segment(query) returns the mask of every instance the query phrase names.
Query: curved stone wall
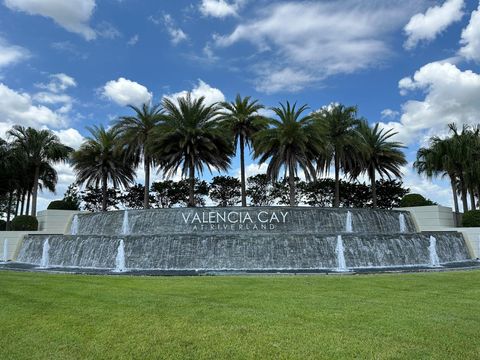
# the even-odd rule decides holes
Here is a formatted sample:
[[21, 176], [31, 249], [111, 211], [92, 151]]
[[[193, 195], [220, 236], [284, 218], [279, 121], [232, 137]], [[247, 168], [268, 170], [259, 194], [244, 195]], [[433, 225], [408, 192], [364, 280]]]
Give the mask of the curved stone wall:
[[260, 207], [238, 208], [210, 208], [187, 208], [136, 210], [110, 212], [106, 213], [82, 214], [78, 215], [77, 228], [71, 233], [79, 235], [124, 235], [125, 223], [127, 221], [128, 234], [135, 235], [178, 234], [194, 234], [201, 233], [205, 235], [246, 233], [272, 233], [337, 234], [348, 232], [349, 212], [351, 217], [351, 232], [365, 234], [369, 233], [378, 234], [400, 233], [400, 218], [402, 214], [405, 221], [405, 233], [416, 233], [415, 225], [408, 212], [365, 209], [345, 209], [298, 207]]

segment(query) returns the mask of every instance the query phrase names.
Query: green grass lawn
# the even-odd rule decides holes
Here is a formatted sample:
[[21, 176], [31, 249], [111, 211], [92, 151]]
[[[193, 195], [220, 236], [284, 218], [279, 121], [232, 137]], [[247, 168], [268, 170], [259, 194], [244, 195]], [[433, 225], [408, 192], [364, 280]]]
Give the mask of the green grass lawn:
[[480, 359], [480, 271], [395, 275], [331, 276], [198, 277], [126, 277], [58, 275], [6, 272], [0, 273], [0, 359], [304, 359]]

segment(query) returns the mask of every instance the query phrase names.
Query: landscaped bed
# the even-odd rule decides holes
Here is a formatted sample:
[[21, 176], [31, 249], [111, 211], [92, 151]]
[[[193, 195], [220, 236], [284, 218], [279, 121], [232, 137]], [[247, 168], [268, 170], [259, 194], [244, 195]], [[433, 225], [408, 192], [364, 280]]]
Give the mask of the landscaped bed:
[[152, 277], [132, 277], [62, 275], [0, 271], [0, 359], [161, 359], [166, 358], [187, 359], [277, 359], [282, 358], [341, 359], [345, 358], [462, 359], [480, 358], [480, 271], [376, 275], [338, 276]]

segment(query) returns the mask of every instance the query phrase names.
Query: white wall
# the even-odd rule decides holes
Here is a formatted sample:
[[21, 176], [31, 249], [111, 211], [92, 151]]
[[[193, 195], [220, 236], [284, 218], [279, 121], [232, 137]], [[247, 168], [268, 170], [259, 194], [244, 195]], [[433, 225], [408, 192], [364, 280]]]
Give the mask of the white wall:
[[454, 214], [451, 208], [442, 206], [425, 206], [423, 207], [413, 207], [397, 209], [395, 210], [405, 210], [410, 211], [419, 231], [456, 231], [462, 233], [469, 248], [472, 258], [480, 258], [480, 228], [473, 228], [455, 227], [454, 222]]
[[436, 206], [409, 207], [396, 210], [404, 210], [408, 211], [412, 214], [417, 226], [419, 231], [441, 231], [440, 228], [450, 228], [455, 227], [453, 213], [451, 208], [442, 206], [434, 205]]
[[4, 231], [0, 232], [0, 261], [4, 261], [4, 247], [5, 239], [7, 239], [8, 245], [8, 252], [7, 256], [8, 260], [13, 260], [15, 259], [23, 239], [26, 235], [33, 234], [31, 235], [40, 234], [69, 234], [72, 219], [75, 214], [82, 213], [78, 211], [54, 210], [46, 210], [38, 212], [37, 217], [39, 224], [39, 231], [10, 231], [6, 232]]
[[[49, 232], [39, 231], [30, 231], [32, 232], [24, 231], [2, 231], [0, 234], [0, 261], [9, 261], [15, 259], [19, 249], [21, 242], [26, 235], [31, 234], [50, 234]], [[7, 241], [8, 249], [7, 256], [5, 260], [4, 247], [5, 241]]]
[[52, 234], [65, 234], [69, 233], [71, 222], [74, 215], [80, 213], [79, 211], [55, 210], [46, 210], [38, 212], [37, 217], [39, 224], [38, 231], [46, 231]]

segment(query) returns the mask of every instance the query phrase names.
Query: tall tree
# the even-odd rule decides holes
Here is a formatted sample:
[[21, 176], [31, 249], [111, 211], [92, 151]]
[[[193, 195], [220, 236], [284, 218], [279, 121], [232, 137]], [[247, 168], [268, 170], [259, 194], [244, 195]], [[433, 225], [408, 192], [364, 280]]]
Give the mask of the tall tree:
[[358, 135], [356, 131], [359, 122], [356, 118], [357, 114], [357, 107], [349, 107], [339, 104], [334, 104], [318, 111], [315, 115], [321, 131], [325, 144], [324, 150], [318, 158], [318, 170], [328, 173], [333, 162], [335, 177], [335, 190], [334, 207], [339, 207], [340, 203], [340, 171], [347, 172], [347, 169], [351, 169], [357, 161], [358, 149]]
[[250, 199], [250, 204], [253, 206], [268, 206], [272, 205], [275, 200], [275, 197], [273, 193], [274, 187], [273, 183], [266, 174], [258, 174], [247, 178], [247, 194]]
[[465, 124], [460, 132], [455, 124], [449, 124], [449, 128], [452, 135], [449, 140], [451, 156], [455, 159], [456, 170], [459, 178], [458, 186], [462, 196], [462, 200], [464, 207], [464, 211], [468, 211], [467, 195], [470, 194], [471, 209], [475, 209], [475, 190], [479, 183], [478, 178], [479, 180], [480, 171], [477, 159], [480, 157], [480, 148], [479, 139], [480, 129], [478, 126], [472, 127]]
[[[126, 209], [140, 209], [144, 208], [144, 194], [145, 192], [144, 185], [140, 184], [136, 184], [124, 190], [126, 191], [119, 197], [120, 201]], [[149, 203], [154, 203], [154, 197], [149, 193]]]
[[391, 141], [391, 138], [397, 134], [391, 130], [386, 130], [379, 128], [379, 124], [370, 127], [367, 121], [361, 121], [358, 126], [357, 130], [360, 137], [360, 159], [356, 163], [353, 169], [351, 169], [352, 176], [356, 177], [361, 173], [366, 173], [371, 182], [372, 198], [372, 202], [373, 208], [377, 208], [377, 189], [376, 174], [378, 173], [381, 179], [387, 178], [391, 180], [393, 176], [398, 178], [401, 177], [401, 166], [408, 164], [401, 149], [405, 147], [400, 142]]
[[254, 157], [259, 159], [260, 164], [268, 162], [267, 175], [273, 180], [278, 179], [281, 170], [284, 169], [285, 177], [288, 176], [290, 195], [290, 206], [296, 206], [295, 195], [295, 177], [297, 177], [299, 168], [303, 171], [307, 180], [314, 179], [316, 175], [314, 162], [321, 152], [321, 139], [313, 121], [313, 117], [309, 115], [303, 117], [303, 113], [307, 110], [306, 104], [297, 109], [296, 104], [291, 105], [288, 101], [285, 105], [280, 103], [280, 107], [271, 108], [279, 119], [270, 119], [270, 127], [260, 131], [254, 136]]
[[477, 166], [475, 159], [479, 156], [478, 135], [478, 131], [475, 135], [468, 126], [464, 126], [461, 132], [458, 132], [457, 128], [454, 124], [450, 124], [449, 128], [451, 132], [451, 136], [446, 138], [431, 137], [429, 146], [425, 148], [420, 148], [417, 153], [417, 159], [414, 165], [419, 174], [424, 174], [429, 178], [440, 176], [449, 176], [454, 200], [455, 213], [459, 213], [459, 209], [457, 197], [457, 190], [460, 193], [464, 212], [468, 211], [468, 207], [467, 194], [469, 186], [474, 188], [474, 185], [469, 183], [474, 177], [469, 172], [472, 166]]
[[215, 176], [212, 180], [209, 187], [209, 193], [211, 200], [217, 203], [217, 206], [224, 207], [237, 205], [239, 202], [241, 194], [241, 187], [240, 182], [237, 178], [229, 176]]
[[218, 122], [219, 108], [218, 104], [206, 105], [204, 97], [192, 98], [191, 93], [184, 97], [180, 97], [175, 100], [165, 98], [162, 103], [165, 113], [164, 121], [156, 131], [157, 135], [152, 148], [161, 167], [165, 172], [167, 177], [172, 177], [180, 168], [183, 177], [189, 177], [189, 201], [188, 206], [195, 207], [195, 182], [196, 172], [202, 174], [205, 166], [210, 170], [215, 169], [223, 172], [230, 166], [230, 158], [233, 152], [232, 144], [227, 135]]
[[[417, 152], [416, 160], [414, 163], [414, 167], [419, 174], [423, 174], [430, 179], [434, 177], [449, 177], [452, 191], [455, 213], [459, 214], [459, 206], [457, 194], [457, 188], [460, 183], [459, 170], [456, 158], [458, 153], [452, 141], [448, 138], [444, 139], [437, 137], [431, 137], [429, 146], [420, 148]], [[465, 212], [466, 201], [466, 197], [463, 203]], [[457, 216], [455, 216], [455, 222], [458, 222]]]
[[252, 100], [249, 96], [243, 98], [238, 94], [234, 102], [223, 102], [221, 105], [224, 109], [221, 114], [221, 118], [230, 132], [231, 132], [234, 138], [234, 144], [235, 154], [238, 147], [240, 154], [241, 186], [241, 199], [243, 208], [247, 206], [246, 195], [245, 162], [245, 147], [251, 149], [252, 141], [254, 134], [268, 126], [268, 120], [258, 114], [259, 111], [265, 107], [256, 100]]
[[42, 167], [46, 167], [59, 162], [66, 162], [69, 158], [69, 156], [73, 149], [61, 143], [59, 138], [50, 130], [38, 130], [15, 125], [8, 133], [13, 139], [13, 146], [25, 154], [33, 169], [32, 208], [32, 216], [36, 216], [37, 201], [39, 185], [39, 181]]
[[135, 116], [124, 116], [118, 119], [114, 127], [118, 129], [120, 142], [125, 145], [133, 157], [135, 166], [137, 166], [142, 159], [145, 175], [145, 183], [143, 199], [143, 207], [146, 209], [150, 207], [150, 196], [149, 192], [150, 188], [150, 171], [153, 164], [153, 155], [148, 144], [152, 143], [154, 131], [162, 121], [162, 110], [160, 105], [154, 105], [144, 104], [141, 108], [131, 105], [128, 106], [135, 112]]
[[77, 151], [72, 154], [72, 163], [77, 179], [77, 183], [84, 184], [88, 187], [98, 188], [101, 184], [102, 198], [102, 211], [107, 211], [108, 182], [112, 183], [115, 188], [122, 187], [126, 188], [134, 179], [134, 161], [131, 154], [119, 145], [119, 133], [118, 129], [114, 128], [107, 130], [102, 126], [98, 127], [96, 126], [89, 129], [91, 136], [87, 137], [85, 141]]

